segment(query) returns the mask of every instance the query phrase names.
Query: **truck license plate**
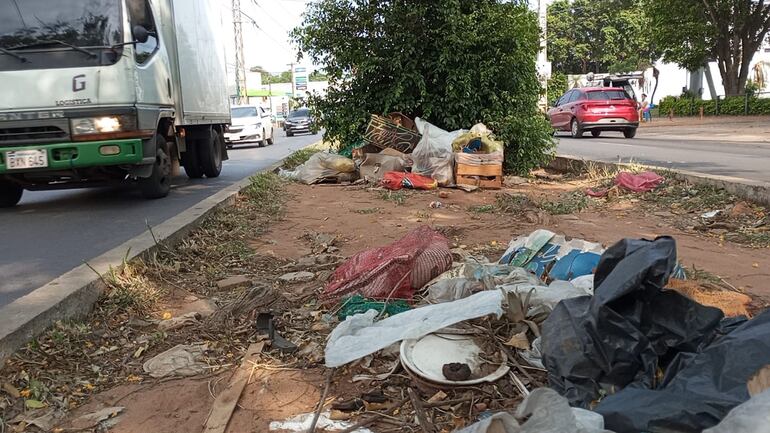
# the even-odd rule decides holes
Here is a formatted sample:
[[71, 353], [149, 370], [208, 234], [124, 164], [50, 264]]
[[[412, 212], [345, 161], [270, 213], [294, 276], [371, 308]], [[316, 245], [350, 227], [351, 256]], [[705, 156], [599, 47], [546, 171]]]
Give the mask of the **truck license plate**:
[[9, 151], [5, 153], [6, 159], [6, 165], [8, 170], [48, 167], [47, 151], [42, 149], [40, 150], [29, 150]]

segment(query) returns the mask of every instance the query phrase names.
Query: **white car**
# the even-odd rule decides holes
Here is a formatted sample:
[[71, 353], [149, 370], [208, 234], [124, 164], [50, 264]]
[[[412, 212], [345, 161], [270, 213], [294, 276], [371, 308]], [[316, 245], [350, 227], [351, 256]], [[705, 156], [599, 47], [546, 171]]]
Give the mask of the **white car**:
[[241, 106], [234, 106], [231, 110], [232, 123], [225, 135], [225, 140], [229, 148], [238, 143], [258, 142], [261, 147], [274, 143], [273, 127], [271, 115], [269, 111], [261, 107], [250, 105], [245, 105]]

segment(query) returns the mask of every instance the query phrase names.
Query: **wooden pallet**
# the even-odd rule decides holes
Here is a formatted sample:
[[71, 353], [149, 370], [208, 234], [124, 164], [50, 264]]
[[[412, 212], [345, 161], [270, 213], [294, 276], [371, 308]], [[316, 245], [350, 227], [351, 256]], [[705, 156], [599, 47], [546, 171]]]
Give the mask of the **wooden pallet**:
[[502, 188], [503, 178], [503, 172], [502, 165], [470, 165], [457, 163], [455, 167], [456, 184], [477, 186], [481, 188], [490, 189], [498, 189]]

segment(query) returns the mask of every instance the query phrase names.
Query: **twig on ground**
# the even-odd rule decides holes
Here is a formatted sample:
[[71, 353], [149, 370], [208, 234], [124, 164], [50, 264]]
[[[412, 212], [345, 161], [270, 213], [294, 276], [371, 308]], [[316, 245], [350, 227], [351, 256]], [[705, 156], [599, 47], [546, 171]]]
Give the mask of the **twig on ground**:
[[407, 390], [415, 412], [418, 423], [423, 432], [424, 433], [435, 433], [435, 428], [428, 418], [427, 414], [419, 397], [412, 387]]
[[345, 429], [339, 431], [336, 433], [351, 433], [362, 427], [366, 427], [370, 425], [375, 422], [383, 416], [381, 415], [391, 415], [397, 410], [403, 406], [406, 402], [410, 400], [409, 398], [405, 398], [400, 401], [396, 403], [383, 413], [375, 413], [370, 417], [359, 422]]
[[317, 423], [326, 401], [326, 397], [328, 393], [333, 375], [335, 371], [335, 368], [330, 368], [327, 372], [325, 384], [322, 394], [315, 412], [314, 417], [308, 430], [308, 433], [314, 433], [316, 428]]

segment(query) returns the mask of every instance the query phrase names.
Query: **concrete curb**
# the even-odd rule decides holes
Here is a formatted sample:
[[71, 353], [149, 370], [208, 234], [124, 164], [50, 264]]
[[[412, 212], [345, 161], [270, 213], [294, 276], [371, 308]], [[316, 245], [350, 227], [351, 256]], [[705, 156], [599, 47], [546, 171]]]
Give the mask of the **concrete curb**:
[[[17, 350], [57, 321], [83, 318], [89, 313], [105, 288], [101, 278], [112, 269], [120, 268], [124, 262], [140, 257], [147, 257], [157, 250], [159, 246], [172, 247], [178, 243], [202, 223], [209, 214], [218, 209], [231, 206], [235, 203], [237, 195], [250, 184], [249, 178], [245, 178], [205, 199], [175, 216], [131, 239], [117, 247], [75, 268], [25, 296], [16, 300], [0, 309], [0, 366]], [[284, 159], [257, 173], [271, 171], [282, 165]], [[307, 146], [318, 145], [318, 141]]]
[[[707, 185], [723, 189], [741, 198], [761, 204], [770, 206], [770, 183], [737, 177], [723, 176], [647, 165], [641, 165], [646, 168], [674, 173], [678, 178], [694, 184]], [[600, 168], [615, 169], [628, 167], [632, 164], [622, 163], [613, 163], [587, 159], [570, 155], [559, 155], [549, 164], [550, 168], [562, 171], [572, 170], [584, 168], [589, 162]], [[633, 164], [637, 167], [641, 164]]]

